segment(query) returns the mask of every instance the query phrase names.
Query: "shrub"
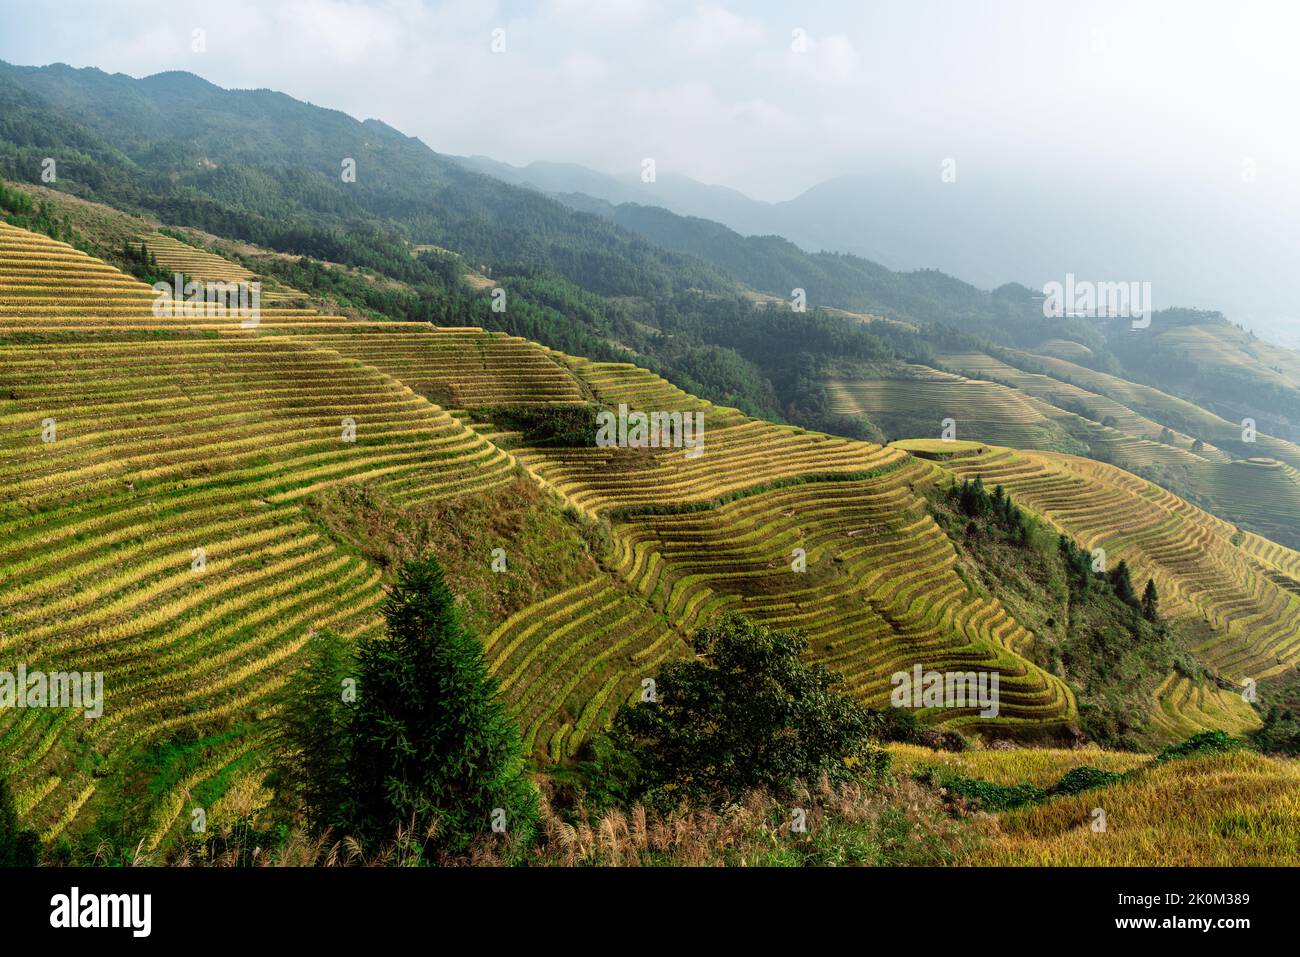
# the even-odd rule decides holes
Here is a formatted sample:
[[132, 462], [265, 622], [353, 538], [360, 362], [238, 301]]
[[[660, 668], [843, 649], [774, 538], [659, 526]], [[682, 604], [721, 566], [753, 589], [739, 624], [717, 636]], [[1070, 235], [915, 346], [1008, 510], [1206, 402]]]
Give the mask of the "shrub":
[[485, 409], [483, 414], [497, 425], [520, 432], [529, 444], [569, 447], [594, 447], [597, 432], [596, 423], [598, 413], [605, 409], [602, 405], [591, 403], [580, 404], [528, 405], [503, 405]]
[[699, 630], [692, 639], [697, 658], [666, 664], [656, 681], [656, 700], [621, 707], [614, 720], [613, 738], [636, 758], [639, 789], [651, 803], [668, 803], [684, 796], [716, 803], [756, 788], [787, 790], [797, 781], [844, 781], [858, 774], [883, 771], [888, 756], [868, 742], [880, 729], [880, 719], [833, 689], [840, 678], [821, 666], [806, 666], [800, 658], [807, 644], [799, 637], [730, 615]]
[[1055, 784], [1048, 788], [1046, 793], [1050, 796], [1064, 796], [1077, 794], [1091, 789], [1110, 785], [1120, 780], [1122, 774], [1088, 766], [1080, 766], [1070, 770]]
[[1184, 758], [1216, 755], [1249, 748], [1246, 742], [1236, 738], [1221, 730], [1213, 730], [1198, 733], [1179, 744], [1167, 747], [1157, 755], [1156, 762], [1162, 762]]

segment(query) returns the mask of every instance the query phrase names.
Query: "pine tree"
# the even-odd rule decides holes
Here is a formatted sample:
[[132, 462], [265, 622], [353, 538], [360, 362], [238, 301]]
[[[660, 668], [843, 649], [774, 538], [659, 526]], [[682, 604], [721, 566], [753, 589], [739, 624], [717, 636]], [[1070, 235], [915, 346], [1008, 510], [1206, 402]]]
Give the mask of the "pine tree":
[[318, 830], [338, 826], [347, 819], [350, 800], [350, 723], [352, 719], [355, 686], [345, 683], [354, 676], [356, 663], [346, 642], [330, 631], [322, 631], [309, 640], [307, 663], [293, 674], [286, 689], [287, 706], [282, 710], [279, 723], [284, 752], [276, 769], [275, 781], [278, 792], [290, 796], [295, 806], [304, 808], [308, 819]]
[[1108, 576], [1111, 584], [1118, 598], [1134, 608], [1140, 607], [1140, 603], [1132, 584], [1130, 572], [1125, 560], [1121, 560]]
[[384, 607], [388, 635], [364, 640], [358, 650], [358, 700], [351, 730], [352, 752], [349, 772], [354, 783], [350, 833], [370, 843], [391, 839], [399, 826], [413, 826], [418, 836], [437, 823], [433, 846], [455, 852], [464, 850], [474, 838], [491, 832], [498, 823], [523, 846], [529, 842], [538, 818], [537, 795], [524, 770], [518, 731], [507, 716], [477, 638], [464, 627], [439, 563], [430, 556], [404, 565]]
[[1156, 586], [1152, 578], [1148, 578], [1141, 601], [1143, 614], [1147, 621], [1154, 622], [1159, 621], [1159, 601]]

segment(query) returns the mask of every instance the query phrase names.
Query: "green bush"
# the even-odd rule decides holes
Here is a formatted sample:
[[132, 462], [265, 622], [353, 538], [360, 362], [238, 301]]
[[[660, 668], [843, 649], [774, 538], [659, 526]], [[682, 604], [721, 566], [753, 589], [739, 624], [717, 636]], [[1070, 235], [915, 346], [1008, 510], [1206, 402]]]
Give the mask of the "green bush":
[[531, 405], [511, 405], [491, 407], [483, 411], [483, 415], [497, 425], [510, 430], [519, 431], [530, 444], [569, 447], [594, 447], [597, 432], [596, 417], [605, 407], [592, 403], [581, 404]]
[[1055, 784], [1048, 788], [1046, 793], [1050, 796], [1065, 796], [1077, 794], [1094, 788], [1108, 786], [1121, 780], [1122, 774], [1088, 766], [1080, 766], [1070, 770]]
[[730, 615], [697, 631], [693, 638], [695, 659], [666, 664], [655, 682], [656, 700], [621, 706], [613, 725], [614, 741], [636, 758], [637, 788], [649, 803], [671, 803], [683, 797], [715, 803], [735, 798], [756, 787], [781, 792], [798, 780], [813, 783], [825, 776], [833, 783], [864, 773], [878, 773], [887, 766], [887, 755], [869, 742], [880, 731], [880, 719], [834, 690], [840, 678], [823, 667], [805, 665], [801, 658], [807, 643], [798, 636], [756, 624], [739, 615]]
[[1156, 762], [1163, 762], [1184, 758], [1216, 755], [1238, 750], [1249, 749], [1249, 745], [1244, 741], [1233, 737], [1226, 732], [1219, 730], [1213, 730], [1198, 733], [1179, 744], [1167, 747], [1157, 755]]

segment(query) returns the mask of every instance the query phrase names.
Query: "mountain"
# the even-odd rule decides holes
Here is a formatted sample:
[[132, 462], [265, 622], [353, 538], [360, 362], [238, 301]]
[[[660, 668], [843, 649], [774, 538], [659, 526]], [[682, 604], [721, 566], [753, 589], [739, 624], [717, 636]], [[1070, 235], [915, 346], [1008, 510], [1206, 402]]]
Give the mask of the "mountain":
[[556, 196], [567, 203], [581, 203], [581, 199], [569, 200], [570, 193], [612, 204], [632, 203], [660, 207], [682, 215], [716, 221], [746, 235], [781, 231], [772, 228], [774, 206], [751, 198], [729, 187], [705, 184], [671, 171], [657, 172], [653, 182], [644, 182], [638, 172], [620, 177], [599, 172], [577, 164], [536, 161], [520, 167], [481, 156], [455, 158], [466, 167], [515, 185], [526, 186]]
[[1097, 281], [1148, 281], [1160, 308], [1192, 305], [1225, 312], [1282, 345], [1300, 348], [1300, 315], [1293, 305], [1300, 290], [1292, 281], [1285, 254], [1300, 237], [1293, 220], [1266, 205], [1240, 178], [1225, 177], [1191, 204], [1156, 179], [1137, 187], [1088, 181], [1022, 176], [976, 166], [958, 166], [955, 182], [942, 179], [940, 163], [875, 168], [821, 182], [788, 201], [767, 203], [727, 188], [702, 184], [679, 174], [661, 173], [655, 183], [641, 184], [635, 176], [614, 177], [574, 164], [532, 163], [520, 168], [474, 156], [466, 165], [506, 181], [535, 188], [582, 209], [588, 197], [613, 205], [628, 203], [660, 207], [680, 215], [716, 221], [745, 236], [781, 235], [805, 250], [850, 253], [896, 270], [937, 269], [988, 290], [1015, 281], [1036, 289], [1069, 273]]
[[[0, 173], [35, 181], [45, 155], [59, 154], [59, 189], [286, 253], [372, 270], [410, 288], [402, 313], [451, 323], [465, 318], [591, 357], [634, 360], [705, 396], [758, 414], [863, 437], [883, 434], [867, 416], [836, 414], [825, 383], [845, 378], [842, 361], [931, 363], [937, 354], [1007, 347], [1036, 353], [1061, 347], [1094, 372], [1125, 377], [1205, 405], [1222, 419], [1253, 419], [1260, 431], [1287, 439], [1300, 438], [1300, 381], [1289, 353], [1233, 337], [1231, 324], [1211, 311], [1163, 310], [1146, 336], [1132, 334], [1123, 323], [1078, 319], [1046, 319], [1031, 287], [1007, 283], [989, 292], [937, 270], [898, 271], [853, 254], [805, 251], [797, 234], [746, 236], [718, 222], [675, 214], [659, 206], [583, 198], [581, 212], [541, 193], [480, 173], [377, 120], [361, 121], [266, 90], [229, 91], [189, 74], [163, 74], [141, 80], [63, 66], [0, 68], [0, 93], [9, 105], [0, 142]], [[970, 189], [961, 173], [957, 183], [917, 179], [875, 198], [875, 207], [912, 223], [909, 243], [941, 245], [956, 233], [1015, 238], [1025, 223], [987, 207], [988, 189]], [[617, 180], [561, 163], [504, 169], [478, 159], [470, 163], [519, 179], [543, 176], [547, 185], [605, 189], [616, 198], [684, 185], [667, 173], [653, 184]], [[804, 198], [841, 224], [844, 236], [875, 219], [836, 197], [866, 188], [846, 180]], [[468, 271], [512, 297], [505, 312], [490, 311], [483, 296], [467, 298], [458, 278]], [[732, 191], [687, 184], [686, 193], [724, 203], [745, 205]], [[961, 212], [960, 230], [921, 228]], [[810, 313], [790, 312], [795, 290], [804, 290]], [[355, 181], [345, 176], [347, 160], [355, 161]]]
[[[0, 80], [40, 104], [39, 114], [11, 121], [2, 168], [10, 178], [36, 178], [41, 144], [23, 135], [55, 113], [98, 151], [66, 157], [60, 172], [68, 190], [153, 209], [191, 224], [227, 230], [238, 215], [246, 238], [284, 246], [294, 241], [319, 255], [330, 256], [341, 241], [320, 226], [359, 227], [381, 234], [396, 226], [418, 243], [453, 245], [473, 262], [502, 261], [547, 266], [610, 294], [662, 293], [682, 281], [707, 289], [727, 288], [725, 279], [525, 190], [504, 189], [497, 181], [475, 175], [377, 120], [361, 121], [266, 90], [226, 91], [188, 73], [164, 73], [139, 80], [89, 69], [0, 66]], [[132, 180], [134, 187], [105, 178], [101, 165]]]

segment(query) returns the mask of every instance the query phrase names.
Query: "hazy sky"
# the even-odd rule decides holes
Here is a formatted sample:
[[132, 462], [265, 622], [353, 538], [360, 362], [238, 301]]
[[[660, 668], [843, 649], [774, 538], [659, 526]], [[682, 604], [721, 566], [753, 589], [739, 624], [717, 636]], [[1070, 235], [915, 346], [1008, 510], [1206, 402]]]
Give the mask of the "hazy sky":
[[[790, 198], [824, 178], [902, 163], [933, 165], [946, 156], [1007, 174], [1051, 180], [1070, 167], [1102, 180], [1179, 179], [1189, 188], [1240, 181], [1243, 164], [1252, 162], [1260, 188], [1293, 193], [1300, 156], [1295, 94], [1300, 87], [1300, 59], [1291, 50], [1300, 25], [1300, 9], [1291, 4], [1163, 2], [902, 2], [699, 3], [664, 0], [546, 0], [537, 3], [437, 2], [433, 0], [62, 0], [57, 6], [1, 0], [0, 58], [25, 65], [59, 61], [137, 75], [185, 68], [227, 87], [268, 87], [363, 118], [375, 116], [445, 152], [487, 155], [519, 164], [538, 159], [575, 161], [609, 172], [636, 173], [642, 157], [655, 157], [660, 172], [675, 171], [771, 200]], [[206, 52], [192, 50], [193, 30], [206, 30]], [[504, 30], [504, 53], [491, 52], [496, 29]]]

